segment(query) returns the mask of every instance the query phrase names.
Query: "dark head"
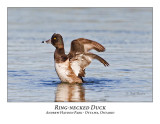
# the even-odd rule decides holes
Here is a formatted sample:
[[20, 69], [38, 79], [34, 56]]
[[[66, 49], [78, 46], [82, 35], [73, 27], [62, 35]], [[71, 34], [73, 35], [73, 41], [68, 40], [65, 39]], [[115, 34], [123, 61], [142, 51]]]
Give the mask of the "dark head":
[[58, 48], [63, 48], [64, 46], [63, 39], [61, 35], [59, 34], [54, 33], [51, 38], [52, 39], [50, 39], [46, 41], [42, 41], [43, 44], [45, 42], [51, 44], [55, 47]]

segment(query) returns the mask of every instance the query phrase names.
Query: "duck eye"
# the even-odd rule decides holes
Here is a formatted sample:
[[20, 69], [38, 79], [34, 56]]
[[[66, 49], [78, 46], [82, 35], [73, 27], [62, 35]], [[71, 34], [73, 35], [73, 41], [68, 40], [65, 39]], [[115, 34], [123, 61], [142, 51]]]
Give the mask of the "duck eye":
[[52, 38], [55, 39], [56, 39], [56, 37]]

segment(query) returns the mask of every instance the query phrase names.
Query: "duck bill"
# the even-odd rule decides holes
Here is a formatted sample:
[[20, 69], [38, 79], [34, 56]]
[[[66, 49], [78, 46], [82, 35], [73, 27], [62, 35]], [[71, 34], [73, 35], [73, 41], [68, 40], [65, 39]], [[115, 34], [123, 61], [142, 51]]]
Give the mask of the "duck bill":
[[44, 43], [51, 44], [51, 39], [44, 41], [41, 42]]

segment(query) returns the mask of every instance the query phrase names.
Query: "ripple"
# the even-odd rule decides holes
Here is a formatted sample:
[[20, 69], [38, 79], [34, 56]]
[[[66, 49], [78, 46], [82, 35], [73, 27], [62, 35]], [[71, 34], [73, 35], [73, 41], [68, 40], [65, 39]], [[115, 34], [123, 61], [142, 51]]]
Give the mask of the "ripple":
[[128, 72], [129, 71], [134, 71], [130, 69], [118, 69], [116, 70]]
[[37, 84], [39, 85], [37, 86], [46, 87], [46, 86], [49, 87], [56, 87], [60, 82], [61, 81], [53, 80], [55, 81], [51, 80], [44, 80], [42, 79], [37, 82], [42, 82]]
[[133, 34], [138, 34], [143, 35], [148, 34], [152, 34], [152, 32], [150, 31], [137, 31], [123, 30], [71, 30], [74, 32], [90, 32], [103, 33], [114, 33], [121, 34], [119, 33]]
[[85, 77], [84, 82], [85, 85], [94, 83], [95, 84], [99, 84], [108, 83], [106, 82], [110, 83], [112, 82], [115, 83], [120, 83], [120, 80], [116, 79], [118, 80], [114, 79], [110, 79], [104, 78], [99, 79], [93, 78], [86, 78]]

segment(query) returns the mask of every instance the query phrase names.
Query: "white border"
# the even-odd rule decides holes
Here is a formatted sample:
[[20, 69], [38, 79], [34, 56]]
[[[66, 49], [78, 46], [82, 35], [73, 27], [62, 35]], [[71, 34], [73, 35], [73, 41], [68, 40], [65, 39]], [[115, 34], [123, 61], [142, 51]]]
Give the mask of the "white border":
[[[113, 124], [121, 123], [125, 124], [146, 123], [153, 123], [155, 124], [160, 122], [159, 118], [160, 104], [160, 62], [160, 30], [159, 26], [160, 26], [159, 2], [159, 0], [143, 0], [97, 0], [99, 1], [91, 0], [78, 0], [80, 1], [72, 0], [30, 0], [1, 0], [0, 5], [0, 58], [1, 56], [0, 65], [0, 119], [0, 123], [11, 123], [22, 124], [37, 123], [41, 124], [66, 123], [72, 124], [73, 123], [109, 123]], [[7, 7], [153, 7], [154, 14], [153, 29], [153, 54], [154, 52], [153, 60], [154, 58], [153, 65], [153, 93], [154, 97], [153, 102], [145, 103], [114, 103], [116, 102], [111, 103], [105, 102], [107, 103], [94, 103], [96, 105], [106, 105], [109, 111], [115, 111], [115, 115], [99, 115], [101, 116], [95, 115], [47, 115], [44, 113], [48, 110], [52, 110], [57, 103], [7, 103]], [[93, 103], [67, 103], [67, 104], [72, 105], [90, 105]], [[60, 105], [67, 105], [64, 103], [60, 103]]]

